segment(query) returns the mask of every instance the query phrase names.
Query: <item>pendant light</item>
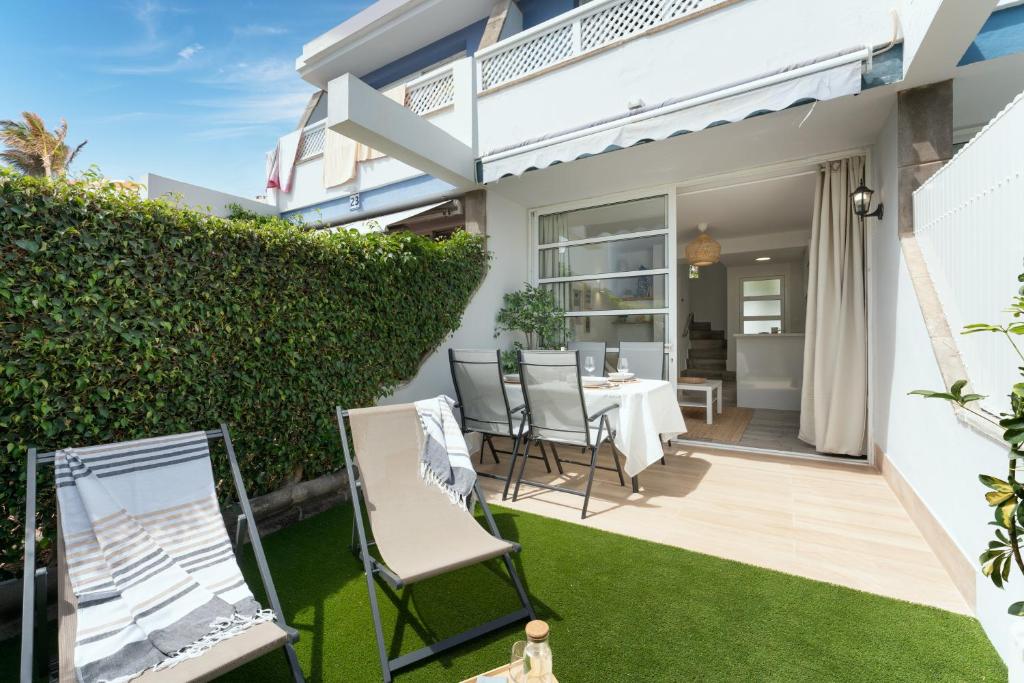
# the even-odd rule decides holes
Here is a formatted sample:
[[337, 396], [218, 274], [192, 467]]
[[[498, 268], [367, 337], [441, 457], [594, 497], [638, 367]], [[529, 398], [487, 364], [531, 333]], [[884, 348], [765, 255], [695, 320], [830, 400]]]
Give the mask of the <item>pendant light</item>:
[[700, 232], [699, 236], [690, 242], [685, 249], [685, 255], [691, 266], [703, 267], [718, 263], [721, 251], [721, 245], [707, 234], [708, 223], [702, 223], [697, 226]]

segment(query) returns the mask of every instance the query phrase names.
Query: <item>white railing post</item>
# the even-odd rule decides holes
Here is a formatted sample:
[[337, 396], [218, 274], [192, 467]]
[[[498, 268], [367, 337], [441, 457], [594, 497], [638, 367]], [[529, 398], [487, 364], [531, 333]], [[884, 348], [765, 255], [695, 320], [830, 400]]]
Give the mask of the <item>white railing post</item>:
[[452, 130], [453, 135], [476, 152], [477, 148], [476, 83], [476, 65], [473, 56], [468, 56], [453, 63], [452, 70], [454, 89], [454, 106], [455, 124]]
[[582, 40], [582, 19], [578, 18], [572, 22], [572, 57], [578, 56], [583, 53]]

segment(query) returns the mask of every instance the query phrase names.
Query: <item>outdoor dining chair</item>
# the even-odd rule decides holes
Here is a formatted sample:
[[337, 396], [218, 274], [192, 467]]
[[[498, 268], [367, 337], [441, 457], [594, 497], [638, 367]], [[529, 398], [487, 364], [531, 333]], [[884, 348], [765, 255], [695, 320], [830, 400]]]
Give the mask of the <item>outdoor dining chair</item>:
[[581, 374], [586, 372], [585, 365], [585, 360], [588, 356], [594, 359], [594, 369], [593, 373], [599, 376], [604, 376], [606, 365], [606, 350], [607, 346], [605, 342], [583, 341], [574, 341], [567, 344], [568, 351], [579, 351], [579, 361]]
[[[449, 361], [461, 418], [462, 433], [479, 432], [483, 438], [480, 455], [481, 465], [484, 457], [484, 444], [489, 448], [495, 463], [500, 463], [498, 453], [512, 455], [508, 476], [478, 471], [478, 475], [505, 481], [502, 500], [507, 498], [516, 460], [523, 437], [528, 431], [524, 404], [511, 408], [502, 375], [499, 350], [465, 350], [449, 349]], [[492, 441], [495, 436], [513, 439], [512, 451], [498, 450]], [[530, 456], [544, 461], [547, 471], [552, 472], [546, 450], [539, 456]]]
[[[299, 639], [298, 631], [287, 625], [269, 569], [227, 425], [222, 422], [219, 428], [205, 431], [206, 443], [223, 440], [232, 478], [265, 593], [276, 620], [256, 624], [234, 636], [219, 642], [199, 656], [183, 660], [172, 667], [150, 670], [132, 679], [134, 683], [179, 683], [211, 680], [276, 649], [283, 649], [294, 682], [300, 683], [305, 680], [292, 644]], [[56, 452], [39, 452], [31, 447], [28, 454], [25, 541], [25, 578], [23, 586], [22, 644], [20, 668], [20, 683], [30, 683], [34, 680], [33, 667], [42, 676], [53, 670], [44, 646], [35, 650], [35, 640], [46, 643], [46, 598], [49, 570], [45, 567], [36, 569], [35, 519], [37, 503], [37, 473], [39, 466], [55, 466]], [[62, 510], [57, 506], [57, 553], [56, 558], [58, 651], [56, 662], [56, 680], [60, 683], [75, 683], [76, 626], [81, 607], [72, 588], [62, 527]], [[140, 470], [158, 466], [152, 460], [171, 466], [184, 460], [159, 461], [160, 446], [182, 434], [89, 448], [93, 450], [131, 446], [133, 453], [146, 453], [140, 458], [147, 463], [134, 468]], [[221, 529], [208, 532], [231, 547], [219, 513], [214, 513]], [[99, 476], [132, 476], [130, 470], [121, 475], [115, 466]], [[208, 449], [205, 453], [206, 462], [211, 463]], [[96, 471], [112, 465], [94, 466]], [[191, 459], [203, 458], [202, 452]]]
[[663, 342], [633, 342], [621, 341], [619, 345], [619, 357], [628, 360], [628, 370], [640, 379], [663, 380], [665, 373], [665, 346]]
[[[511, 559], [511, 553], [520, 551], [520, 545], [502, 538], [477, 481], [473, 496], [485, 515], [486, 531], [466, 506], [452, 503], [446, 494], [423, 480], [420, 474], [419, 456], [425, 439], [415, 404], [400, 404], [345, 411], [339, 406], [336, 411], [352, 502], [358, 546], [351, 547], [363, 564], [384, 682], [390, 682], [395, 672], [425, 659], [516, 622], [535, 619], [535, 612]], [[377, 601], [375, 577], [382, 581], [382, 589], [399, 590], [426, 579], [501, 556], [522, 607], [466, 631], [397, 657], [389, 657]], [[373, 538], [368, 537], [363, 520], [364, 504]], [[379, 552], [380, 561], [369, 552], [372, 545]]]
[[[526, 446], [513, 494], [513, 502], [517, 499], [520, 487], [523, 482], [533, 486], [584, 497], [581, 518], [586, 516], [596, 468], [617, 472], [620, 485], [626, 486], [608, 415], [610, 411], [618, 408], [618, 404], [611, 404], [592, 414], [588, 414], [578, 362], [578, 351], [533, 351], [521, 350], [518, 354], [520, 373], [530, 431], [526, 441]], [[585, 487], [583, 491], [559, 485], [542, 483], [523, 479], [531, 444], [551, 443], [553, 456], [560, 473], [564, 462], [589, 467]], [[559, 457], [556, 443], [584, 447], [589, 454], [589, 463]], [[600, 447], [606, 441], [610, 446], [614, 467], [596, 464]]]

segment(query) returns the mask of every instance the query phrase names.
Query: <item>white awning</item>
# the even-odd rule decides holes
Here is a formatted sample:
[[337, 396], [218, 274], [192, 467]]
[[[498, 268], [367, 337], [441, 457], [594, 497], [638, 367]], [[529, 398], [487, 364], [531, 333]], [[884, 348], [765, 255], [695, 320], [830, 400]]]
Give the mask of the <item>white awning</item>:
[[867, 48], [848, 52], [811, 64], [792, 67], [773, 74], [704, 93], [646, 107], [623, 116], [494, 151], [481, 157], [482, 183], [492, 182], [506, 176], [517, 176], [529, 171], [647, 142], [660, 140], [721, 124], [739, 121], [761, 113], [779, 111], [800, 103], [832, 99], [861, 92], [861, 61], [871, 54]]

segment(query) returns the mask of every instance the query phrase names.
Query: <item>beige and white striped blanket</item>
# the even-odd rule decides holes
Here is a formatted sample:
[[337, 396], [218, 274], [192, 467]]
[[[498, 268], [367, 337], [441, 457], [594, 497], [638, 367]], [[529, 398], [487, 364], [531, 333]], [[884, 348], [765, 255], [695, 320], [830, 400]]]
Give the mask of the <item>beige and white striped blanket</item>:
[[66, 553], [66, 567], [78, 605], [74, 660], [78, 681], [128, 681], [147, 670], [171, 666], [186, 658], [197, 656], [215, 644], [273, 616], [259, 607], [239, 570], [217, 503], [206, 433], [198, 432], [85, 448], [64, 449], [56, 454], [56, 481]]

